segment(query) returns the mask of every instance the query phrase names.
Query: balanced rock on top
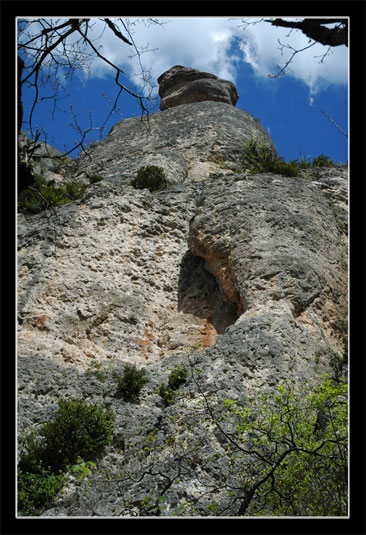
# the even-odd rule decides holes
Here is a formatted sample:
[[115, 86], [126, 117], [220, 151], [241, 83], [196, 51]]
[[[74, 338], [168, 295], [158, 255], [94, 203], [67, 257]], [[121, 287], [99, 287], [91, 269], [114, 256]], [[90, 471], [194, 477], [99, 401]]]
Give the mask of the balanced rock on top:
[[164, 73], [158, 78], [159, 88], [159, 95], [161, 98], [160, 109], [163, 111], [169, 108], [184, 104], [205, 101], [217, 101], [226, 103], [235, 106], [239, 97], [235, 85], [230, 81], [221, 79], [212, 74], [179, 65], [176, 65]]

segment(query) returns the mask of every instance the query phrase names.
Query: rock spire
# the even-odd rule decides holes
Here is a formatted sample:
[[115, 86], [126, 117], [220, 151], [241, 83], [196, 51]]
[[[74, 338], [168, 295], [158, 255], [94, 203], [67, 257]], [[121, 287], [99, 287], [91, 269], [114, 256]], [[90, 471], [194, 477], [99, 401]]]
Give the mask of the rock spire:
[[226, 103], [235, 106], [239, 97], [235, 85], [230, 81], [221, 79], [215, 75], [179, 65], [176, 65], [164, 73], [158, 78], [159, 88], [159, 95], [161, 99], [160, 109], [163, 111], [169, 108], [184, 104], [205, 101], [217, 101]]

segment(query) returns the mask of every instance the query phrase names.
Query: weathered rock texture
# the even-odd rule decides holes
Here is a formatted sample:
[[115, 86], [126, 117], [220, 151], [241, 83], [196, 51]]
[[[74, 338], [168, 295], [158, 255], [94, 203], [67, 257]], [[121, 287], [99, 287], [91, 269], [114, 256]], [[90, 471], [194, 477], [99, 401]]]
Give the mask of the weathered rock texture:
[[243, 146], [247, 140], [255, 138], [264, 142], [275, 152], [275, 147], [264, 128], [247, 112], [220, 102], [194, 102], [183, 106], [179, 106], [142, 118], [133, 118], [122, 121], [114, 126], [105, 140], [92, 147], [88, 155], [83, 157], [80, 163], [80, 171], [99, 174], [107, 178], [118, 180], [124, 177], [128, 180], [132, 179], [138, 168], [144, 165], [157, 165], [163, 168], [170, 183], [174, 184], [201, 180], [213, 173], [226, 173], [237, 169], [243, 152]]
[[[227, 398], [255, 397], [258, 391], [290, 378], [301, 384], [316, 384], [325, 372], [332, 373], [332, 354], [341, 355], [347, 330], [347, 172], [344, 167], [312, 170], [299, 179], [269, 174], [256, 175], [235, 171], [245, 139], [259, 136], [273, 146], [267, 134], [249, 114], [222, 102], [195, 102], [156, 113], [146, 122], [131, 118], [116, 125], [106, 139], [91, 150], [91, 158], [81, 158], [75, 176], [97, 171], [106, 178], [88, 188], [84, 199], [37, 215], [18, 216], [18, 356], [19, 428], [25, 430], [50, 418], [60, 398], [79, 397], [92, 402], [109, 404], [116, 413], [115, 442], [98, 462], [114, 474], [136, 469], [133, 444], [142, 451], [142, 441], [153, 431], [165, 446], [160, 457], [173, 469], [172, 446], [167, 446], [172, 421], [179, 421], [200, 396], [193, 380], [183, 387], [187, 402], [164, 407], [156, 390], [167, 378], [170, 368], [194, 362], [200, 372], [201, 389]], [[122, 487], [110, 485], [102, 491], [71, 482], [47, 516], [115, 516], [141, 513], [139, 503], [156, 483], [149, 476], [137, 483], [131, 481]], [[117, 397], [113, 371], [120, 371], [126, 361], [145, 367], [149, 379], [137, 404], [126, 403]], [[120, 177], [129, 176], [148, 161], [161, 166], [170, 174], [172, 186], [158, 193], [135, 189]], [[165, 496], [176, 505], [204, 490], [194, 475], [185, 474]], [[106, 372], [103, 382], [92, 372], [96, 363]], [[93, 480], [95, 484], [104, 476], [97, 472]], [[221, 176], [207, 174], [220, 168]]]
[[159, 95], [161, 99], [160, 109], [163, 110], [180, 105], [194, 102], [209, 101], [217, 101], [235, 105], [239, 97], [235, 86], [231, 81], [223, 80], [212, 74], [177, 65], [173, 67], [164, 73], [158, 78], [159, 88]]

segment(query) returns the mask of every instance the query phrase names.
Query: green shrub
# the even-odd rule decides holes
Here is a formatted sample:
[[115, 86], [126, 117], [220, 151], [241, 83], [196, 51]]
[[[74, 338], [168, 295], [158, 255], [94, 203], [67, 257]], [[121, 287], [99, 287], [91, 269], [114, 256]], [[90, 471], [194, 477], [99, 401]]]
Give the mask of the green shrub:
[[57, 475], [44, 469], [40, 469], [40, 473], [24, 472], [19, 469], [18, 478], [18, 511], [27, 516], [29, 515], [33, 516], [39, 514], [39, 508], [47, 504], [51, 504], [64, 484], [65, 475], [61, 473]]
[[75, 463], [80, 461], [82, 457], [88, 458], [94, 455], [105, 446], [112, 442], [114, 415], [113, 411], [94, 404], [87, 404], [82, 400], [60, 400], [58, 404], [58, 410], [52, 420], [42, 425], [38, 436], [34, 433], [20, 437], [20, 458], [18, 468], [18, 508], [24, 515], [37, 514], [38, 509], [54, 498], [61, 488], [66, 477], [64, 473]]
[[162, 384], [158, 389], [158, 393], [162, 399], [165, 406], [167, 406], [174, 402], [176, 395], [176, 391], [181, 385], [185, 383], [188, 375], [188, 369], [184, 366], [178, 366], [173, 369], [169, 376], [168, 380], [168, 384]]
[[332, 160], [327, 156], [323, 154], [320, 154], [319, 156], [313, 159], [312, 164], [313, 167], [332, 167], [334, 164], [333, 160]]
[[166, 177], [162, 168], [152, 165], [150, 166], [141, 167], [137, 172], [137, 176], [131, 183], [132, 186], [137, 189], [143, 189], [147, 188], [151, 192], [161, 191], [167, 187], [167, 182]]
[[246, 169], [248, 169], [253, 173], [258, 173], [266, 170], [273, 161], [275, 157], [272, 151], [268, 145], [263, 142], [259, 142], [254, 139], [250, 139], [245, 143], [241, 160], [241, 166]]
[[184, 366], [176, 366], [172, 371], [169, 376], [168, 382], [168, 386], [174, 390], [178, 389], [182, 384], [184, 384], [186, 380], [188, 375], [188, 371], [186, 367]]
[[47, 183], [42, 176], [36, 174], [35, 180], [31, 187], [24, 190], [19, 194], [18, 201], [18, 208], [20, 212], [25, 213], [35, 214], [51, 206], [57, 206], [82, 198], [88, 186], [75, 181], [56, 186], [52, 183]]
[[40, 433], [44, 440], [43, 460], [46, 467], [50, 466], [53, 471], [65, 468], [67, 465], [75, 463], [78, 457], [88, 458], [112, 442], [114, 415], [113, 411], [94, 404], [87, 404], [82, 400], [60, 400], [57, 413], [52, 421], [42, 426]]
[[147, 381], [148, 383], [148, 378], [146, 377], [146, 373], [144, 369], [139, 370], [136, 365], [126, 364], [123, 371], [122, 375], [115, 373], [114, 372], [114, 376], [117, 382], [118, 388], [118, 393], [122, 394], [125, 401], [132, 401], [136, 400], [142, 388]]
[[266, 143], [258, 141], [254, 139], [250, 139], [244, 146], [244, 148], [241, 160], [241, 167], [244, 169], [249, 169], [250, 173], [253, 174], [268, 172], [285, 175], [286, 176], [300, 176], [300, 169], [298, 165], [295, 161], [285, 162], [282, 157], [278, 157], [271, 148]]
[[300, 176], [300, 169], [298, 165], [293, 161], [287, 162], [282, 159], [283, 158], [279, 158], [273, 161], [268, 170], [273, 173], [280, 174], [284, 176], [295, 177]]
[[158, 393], [162, 399], [164, 406], [166, 407], [172, 403], [174, 402], [176, 394], [174, 390], [165, 384], [161, 384], [158, 389]]
[[92, 404], [87, 404], [82, 400], [60, 400], [58, 410], [54, 418], [42, 426], [39, 433], [40, 437], [38, 440], [33, 434], [26, 439], [25, 447], [28, 452], [20, 459], [19, 468], [25, 472], [37, 472], [40, 468], [49, 469], [54, 473], [64, 469], [69, 465], [75, 463], [78, 457], [88, 458], [112, 442], [114, 414], [111, 410]]

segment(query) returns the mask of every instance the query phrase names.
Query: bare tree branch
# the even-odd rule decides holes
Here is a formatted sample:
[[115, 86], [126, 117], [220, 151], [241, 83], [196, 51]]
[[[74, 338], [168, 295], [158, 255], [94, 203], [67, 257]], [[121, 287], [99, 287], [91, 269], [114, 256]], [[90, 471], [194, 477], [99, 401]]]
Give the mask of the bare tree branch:
[[[281, 19], [269, 20], [264, 20], [272, 25], [280, 27], [286, 27], [296, 29], [300, 29], [306, 36], [323, 45], [336, 46], [344, 45], [348, 47], [348, 23], [347, 19], [336, 19], [329, 18], [325, 19], [305, 19], [301, 21], [285, 20]], [[339, 25], [334, 28], [328, 28], [323, 25], [328, 24], [333, 24], [335, 23]]]
[[132, 46], [132, 44], [128, 39], [123, 36], [112, 22], [108, 19], [103, 19], [116, 36], [126, 43]]
[[324, 116], [328, 118], [331, 123], [335, 125], [338, 130], [346, 137], [348, 138], [348, 134], [336, 123], [333, 119], [322, 110], [321, 111], [321, 112]]

